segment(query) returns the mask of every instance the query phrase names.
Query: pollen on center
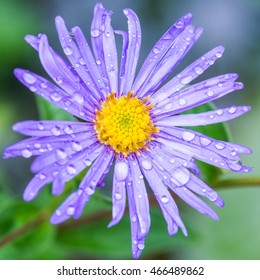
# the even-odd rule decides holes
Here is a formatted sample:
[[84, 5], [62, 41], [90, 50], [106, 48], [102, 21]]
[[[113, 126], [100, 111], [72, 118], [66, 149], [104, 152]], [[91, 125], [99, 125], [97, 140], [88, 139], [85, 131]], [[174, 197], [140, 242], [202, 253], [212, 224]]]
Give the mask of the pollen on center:
[[150, 115], [150, 111], [154, 106], [154, 104], [148, 105], [146, 103], [150, 97], [148, 97], [143, 100], [133, 96], [132, 90], [127, 96], [117, 97], [116, 98], [114, 92], [108, 95], [107, 99], [102, 103], [100, 110], [96, 110], [96, 117], [94, 120], [97, 136], [100, 142], [113, 148], [116, 153], [121, 153], [125, 156], [132, 152], [138, 153], [140, 149], [148, 149], [147, 142], [154, 139], [152, 135], [159, 132], [159, 130], [154, 124]]

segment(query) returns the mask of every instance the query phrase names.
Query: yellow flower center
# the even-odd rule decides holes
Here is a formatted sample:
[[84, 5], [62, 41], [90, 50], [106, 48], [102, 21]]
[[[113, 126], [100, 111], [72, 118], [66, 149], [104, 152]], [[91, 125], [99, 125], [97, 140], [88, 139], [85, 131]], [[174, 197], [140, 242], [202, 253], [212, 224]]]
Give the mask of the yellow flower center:
[[132, 97], [133, 92], [129, 92], [128, 95], [116, 98], [113, 91], [101, 105], [101, 110], [96, 110], [96, 117], [94, 121], [95, 125], [95, 131], [100, 142], [106, 145], [110, 145], [116, 153], [121, 153], [125, 156], [132, 152], [136, 152], [139, 153], [139, 150], [143, 148], [148, 149], [146, 145], [148, 141], [153, 140], [152, 134], [160, 132], [158, 128], [154, 126], [150, 116], [150, 111], [154, 106], [154, 104], [150, 105], [146, 105], [146, 101], [151, 97], [141, 100], [136, 97]]

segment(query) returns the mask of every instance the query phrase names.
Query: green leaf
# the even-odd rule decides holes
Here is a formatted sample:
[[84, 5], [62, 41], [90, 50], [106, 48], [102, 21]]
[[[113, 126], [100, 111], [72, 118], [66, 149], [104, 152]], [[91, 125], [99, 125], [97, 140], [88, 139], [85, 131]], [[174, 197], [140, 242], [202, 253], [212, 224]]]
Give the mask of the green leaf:
[[58, 107], [54, 105], [48, 101], [38, 96], [36, 96], [36, 100], [38, 108], [39, 114], [40, 119], [45, 120], [52, 120], [71, 121], [75, 121], [75, 118], [71, 115], [65, 111]]
[[[198, 132], [206, 135], [215, 139], [225, 141], [231, 141], [231, 135], [228, 127], [226, 123], [219, 123], [210, 125], [203, 126], [199, 126], [187, 127], [187, 128]], [[225, 172], [224, 170], [214, 166], [212, 166], [206, 163], [198, 161], [198, 165], [201, 171], [201, 178], [205, 181], [210, 184], [213, 184], [218, 181], [219, 177]], [[185, 112], [185, 114], [195, 114], [202, 113], [208, 111], [215, 110], [216, 108], [214, 104], [212, 103], [208, 103], [194, 108]]]

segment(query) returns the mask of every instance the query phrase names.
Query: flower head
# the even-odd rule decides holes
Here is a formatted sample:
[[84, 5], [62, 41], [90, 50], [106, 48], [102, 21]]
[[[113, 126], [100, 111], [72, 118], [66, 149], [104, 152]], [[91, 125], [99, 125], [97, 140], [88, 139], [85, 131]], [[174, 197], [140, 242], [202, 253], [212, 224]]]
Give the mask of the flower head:
[[[145, 177], [158, 202], [168, 226], [169, 235], [175, 235], [179, 227], [185, 236], [188, 233], [182, 221], [176, 204], [170, 192], [174, 193], [198, 211], [214, 219], [218, 219], [216, 213], [203, 201], [197, 195], [208, 198], [213, 204], [221, 207], [225, 204], [218, 194], [199, 178], [199, 171], [195, 159], [235, 172], [248, 172], [251, 168], [241, 165], [239, 154], [251, 154], [250, 149], [233, 143], [213, 139], [205, 135], [182, 127], [208, 125], [233, 119], [249, 111], [249, 106], [234, 106], [197, 114], [180, 114], [184, 111], [214, 100], [243, 87], [242, 83], [236, 82], [238, 74], [226, 74], [189, 85], [221, 56], [224, 50], [222, 46], [217, 47], [205, 54], [167, 82], [163, 82], [187, 53], [202, 33], [202, 28], [195, 29], [190, 23], [192, 18], [191, 14], [185, 15], [169, 28], [152, 49], [136, 76], [136, 71], [141, 43], [141, 27], [137, 16], [131, 9], [125, 9], [124, 13], [128, 20], [128, 31], [114, 31], [111, 25], [111, 12], [105, 10], [100, 2], [95, 7], [91, 30], [91, 48], [87, 42], [80, 28], [75, 27], [68, 31], [62, 18], [58, 16], [55, 21], [60, 42], [68, 61], [59, 56], [50, 46], [46, 35], [42, 34], [36, 36], [26, 35], [26, 41], [38, 52], [41, 63], [56, 85], [28, 70], [16, 69], [15, 76], [30, 90], [76, 117], [75, 121], [26, 121], [17, 123], [12, 127], [15, 131], [31, 137], [6, 148], [4, 158], [19, 156], [27, 158], [37, 156], [30, 168], [35, 175], [26, 188], [24, 194], [24, 200], [31, 201], [46, 184], [51, 183], [53, 196], [61, 194], [66, 183], [82, 171], [88, 169], [79, 186], [52, 215], [51, 222], [55, 224], [63, 222], [71, 217], [78, 218], [86, 204], [114, 163], [114, 170], [112, 194], [113, 206], [110, 227], [119, 222], [124, 213], [127, 199], [130, 214], [133, 257], [138, 258], [144, 247], [144, 241], [150, 226], [149, 202], [144, 179]], [[119, 70], [115, 35], [122, 35], [123, 43]]]

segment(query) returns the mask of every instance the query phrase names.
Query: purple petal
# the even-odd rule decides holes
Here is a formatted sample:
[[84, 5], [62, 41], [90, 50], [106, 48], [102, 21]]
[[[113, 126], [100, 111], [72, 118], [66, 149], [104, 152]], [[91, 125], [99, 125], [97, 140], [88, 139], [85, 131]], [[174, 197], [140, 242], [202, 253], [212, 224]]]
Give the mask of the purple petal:
[[145, 82], [139, 90], [138, 96], [143, 97], [154, 93], [155, 91], [162, 83], [179, 63], [191, 48], [196, 41], [197, 35], [199, 32], [201, 35], [201, 29], [194, 30], [194, 26], [188, 25], [182, 33], [178, 37], [174, 42], [170, 49], [154, 69], [150, 74], [150, 76]]
[[156, 122], [156, 125], [159, 126], [171, 127], [176, 126], [195, 126], [206, 125], [223, 122], [231, 120], [240, 116], [246, 113], [251, 110], [251, 106], [230, 106], [232, 107], [218, 109], [211, 111], [203, 113], [195, 114], [189, 114], [179, 115], [168, 117], [163, 118]]
[[156, 115], [158, 119], [165, 116], [169, 116], [180, 113], [187, 110], [203, 104], [214, 100], [223, 96], [235, 90], [242, 89], [243, 85], [240, 83], [234, 81], [238, 78], [237, 74], [227, 74], [209, 79], [194, 85], [188, 87], [169, 98], [159, 103], [153, 108], [151, 112]]
[[51, 121], [25, 121], [19, 122], [14, 125], [13, 126], [13, 130], [27, 136], [45, 136], [43, 137], [49, 136], [53, 136], [57, 135], [58, 132], [60, 136], [61, 135], [74, 135], [81, 132], [86, 132], [93, 131], [93, 126], [88, 123], [81, 122], [63, 121], [55, 121], [49, 120]]
[[108, 226], [109, 227], [111, 227], [118, 223], [121, 219], [124, 213], [125, 209], [126, 199], [126, 195], [125, 182], [128, 175], [129, 169], [128, 163], [118, 157], [115, 164], [115, 168], [113, 180], [112, 200], [113, 202], [112, 219]]
[[27, 70], [21, 69], [15, 69], [14, 73], [17, 79], [27, 87], [33, 92], [39, 95], [48, 101], [77, 117], [82, 119], [91, 121], [95, 117], [94, 112], [94, 108], [86, 103], [84, 97], [75, 91], [73, 96], [68, 94], [67, 92], [63, 91], [56, 86], [34, 73]]
[[[102, 78], [108, 85], [108, 78], [105, 64], [104, 63], [103, 37], [102, 34], [104, 32], [103, 29], [104, 21], [103, 17], [105, 13], [105, 9], [101, 3], [97, 3], [95, 6], [93, 18], [91, 26], [91, 40], [93, 52], [95, 57], [97, 66], [102, 76]], [[111, 92], [110, 89], [109, 87], [109, 92]]]
[[133, 197], [135, 202], [136, 214], [138, 218], [140, 229], [139, 239], [140, 238], [144, 238], [149, 232], [150, 224], [149, 203], [145, 185], [144, 182], [143, 176], [138, 165], [138, 164], [137, 160], [133, 157], [129, 159], [129, 164], [131, 171], [133, 188], [132, 193], [133, 191]]
[[118, 69], [117, 52], [113, 29], [111, 25], [111, 18], [110, 16], [107, 12], [104, 16], [104, 31], [102, 35], [103, 39], [103, 44], [104, 60], [110, 86], [110, 93], [113, 92], [118, 92]]
[[141, 44], [141, 28], [139, 20], [136, 14], [130, 9], [124, 9], [124, 13], [128, 19], [128, 35], [124, 36], [123, 34], [123, 44], [122, 53], [121, 68], [121, 72], [120, 76], [121, 78], [120, 93], [127, 94], [132, 88], [133, 81], [135, 76], [136, 69], [138, 61]]
[[221, 57], [224, 51], [224, 47], [220, 46], [213, 49], [191, 64], [187, 67], [179, 74], [172, 79], [167, 83], [151, 97], [151, 102], [154, 103], [158, 103], [169, 97], [176, 92], [183, 88], [184, 86], [192, 81], [200, 75], [209, 67], [214, 64], [215, 60]]
[[[173, 231], [173, 224], [177, 224], [181, 229], [184, 235], [186, 236], [187, 232], [185, 227], [180, 217], [177, 205], [176, 204], [169, 192], [165, 186], [162, 182], [157, 173], [150, 158], [147, 155], [143, 154], [138, 157], [139, 164], [141, 168], [142, 172], [145, 176], [158, 202], [161, 208], [164, 209], [163, 214], [167, 213], [169, 215], [164, 215], [165, 218], [168, 225], [168, 229], [171, 230], [170, 234], [173, 234], [172, 229]], [[169, 224], [169, 217], [171, 218], [171, 222]]]
[[174, 42], [175, 40], [178, 36], [185, 28], [188, 25], [192, 18], [192, 14], [188, 14], [181, 18], [172, 26], [169, 29], [160, 39], [155, 45], [152, 50], [147, 57], [142, 67], [137, 76], [133, 86], [133, 90], [138, 93], [139, 89], [150, 74]]
[[88, 89], [90, 93], [90, 94], [94, 95], [96, 99], [103, 97], [100, 93], [99, 89], [95, 86], [95, 82], [96, 78], [91, 76], [85, 63], [82, 63], [82, 57], [80, 52], [77, 46], [73, 41], [70, 34], [67, 29], [64, 20], [60, 17], [56, 17], [55, 21], [56, 25], [56, 27], [61, 45], [65, 54], [68, 58], [79, 76], [85, 84], [85, 85]]
[[107, 79], [103, 79], [95, 61], [91, 50], [82, 31], [79, 27], [75, 27], [71, 29], [73, 34], [74, 34], [75, 38], [83, 59], [80, 59], [80, 64], [84, 65], [85, 63], [89, 72], [92, 76], [94, 79], [95, 86], [99, 88], [100, 94], [102, 94], [102, 98], [105, 99], [106, 96], [109, 91], [109, 87]]

